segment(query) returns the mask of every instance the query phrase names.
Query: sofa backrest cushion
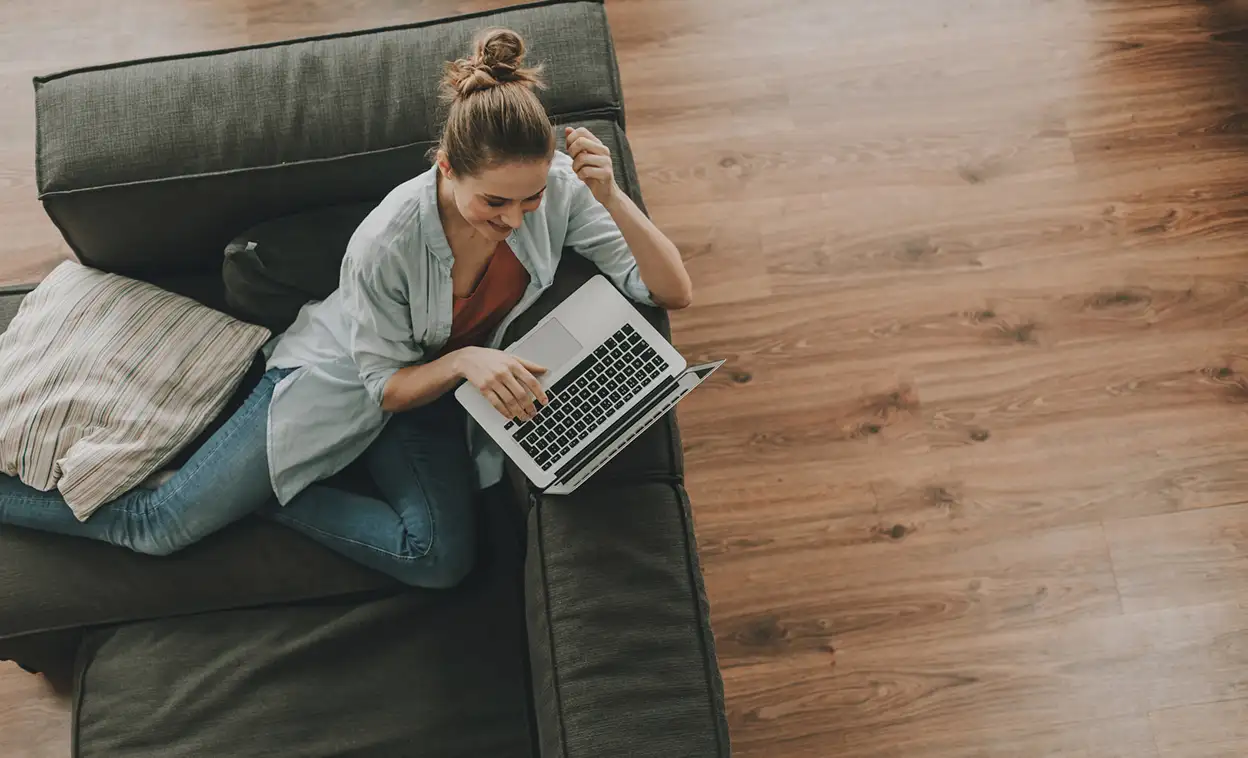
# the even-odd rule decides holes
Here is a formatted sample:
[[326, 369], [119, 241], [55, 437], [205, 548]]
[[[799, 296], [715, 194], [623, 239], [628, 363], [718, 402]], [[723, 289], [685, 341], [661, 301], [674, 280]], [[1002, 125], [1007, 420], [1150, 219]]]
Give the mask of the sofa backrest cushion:
[[78, 69], [36, 79], [37, 177], [41, 201], [79, 258], [89, 265], [126, 274], [215, 269], [230, 238], [257, 222], [314, 207], [376, 199], [427, 167], [426, 153], [438, 137], [441, 121], [437, 87], [445, 61], [465, 55], [477, 30], [506, 25], [525, 36], [531, 62], [544, 64], [548, 88], [540, 94], [553, 120], [560, 122], [596, 115], [622, 122], [621, 92], [602, 0], [546, 0], [502, 10], [389, 28]]

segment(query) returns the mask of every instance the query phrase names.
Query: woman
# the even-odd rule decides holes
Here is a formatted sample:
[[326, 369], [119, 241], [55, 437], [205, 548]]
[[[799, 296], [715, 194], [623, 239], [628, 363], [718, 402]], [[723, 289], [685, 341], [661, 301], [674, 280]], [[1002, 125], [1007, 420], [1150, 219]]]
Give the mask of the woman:
[[[587, 129], [566, 129], [568, 155], [556, 154], [549, 120], [533, 90], [539, 71], [522, 67], [524, 44], [515, 32], [494, 29], [478, 39], [473, 56], [450, 63], [442, 85], [450, 109], [432, 169], [392, 191], [355, 231], [343, 261], [339, 289], [323, 302], [309, 304], [272, 350], [264, 378], [237, 412], [174, 475], [154, 490], [136, 490], [100, 508], [85, 522], [78, 522], [57, 492], [36, 491], [15, 479], [0, 476], [0, 523], [98, 539], [148, 554], [167, 555], [251, 513], [260, 512], [346, 556], [412, 585], [449, 588], [463, 578], [473, 563], [473, 492], [500, 480], [501, 452], [486, 440], [474, 445], [476, 472], [466, 436], [467, 421], [449, 392], [461, 381], [471, 382], [508, 417], [530, 417], [545, 399], [537, 378], [543, 368], [496, 350], [506, 327], [550, 285], [565, 244], [589, 258], [623, 290], [640, 302], [681, 309], [691, 301], [691, 283], [675, 247], [615, 185], [609, 151]], [[317, 484], [362, 455], [384, 499], [376, 499]]]

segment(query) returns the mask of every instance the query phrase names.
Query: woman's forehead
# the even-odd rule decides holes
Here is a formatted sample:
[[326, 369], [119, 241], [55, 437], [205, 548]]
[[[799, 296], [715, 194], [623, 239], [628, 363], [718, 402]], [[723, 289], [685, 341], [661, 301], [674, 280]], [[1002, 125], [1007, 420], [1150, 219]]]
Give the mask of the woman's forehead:
[[532, 161], [519, 163], [509, 163], [489, 168], [473, 179], [473, 193], [515, 200], [528, 198], [542, 191], [546, 184], [550, 165], [550, 161]]

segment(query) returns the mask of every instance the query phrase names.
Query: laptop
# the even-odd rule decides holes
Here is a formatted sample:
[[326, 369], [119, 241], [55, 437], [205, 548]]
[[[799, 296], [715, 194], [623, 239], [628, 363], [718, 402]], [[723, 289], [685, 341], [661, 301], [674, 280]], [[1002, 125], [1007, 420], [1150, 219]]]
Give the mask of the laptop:
[[550, 401], [532, 419], [518, 423], [500, 414], [474, 385], [465, 383], [456, 390], [456, 398], [539, 490], [552, 494], [570, 494], [725, 362], [689, 366], [683, 357], [603, 275], [597, 275], [583, 285], [506, 351], [547, 368], [547, 373], [538, 378]]

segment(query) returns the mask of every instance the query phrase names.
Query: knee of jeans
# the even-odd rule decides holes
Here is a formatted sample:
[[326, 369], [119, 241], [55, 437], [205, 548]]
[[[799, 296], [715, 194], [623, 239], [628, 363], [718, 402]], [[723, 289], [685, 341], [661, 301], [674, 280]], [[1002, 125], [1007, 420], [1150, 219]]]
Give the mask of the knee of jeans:
[[130, 549], [138, 553], [151, 556], [161, 557], [168, 556], [186, 547], [190, 543], [180, 535], [180, 530], [162, 522], [154, 522], [146, 519], [144, 522], [133, 525], [126, 537], [126, 543]]
[[149, 533], [143, 533], [128, 540], [130, 549], [144, 555], [160, 557], [171, 555], [179, 549], [171, 540], [166, 539], [162, 536]]
[[421, 559], [412, 562], [408, 570], [397, 578], [409, 585], [437, 589], [448, 589], [461, 583], [470, 573], [475, 561], [475, 546], [472, 539], [456, 538], [437, 538]]

